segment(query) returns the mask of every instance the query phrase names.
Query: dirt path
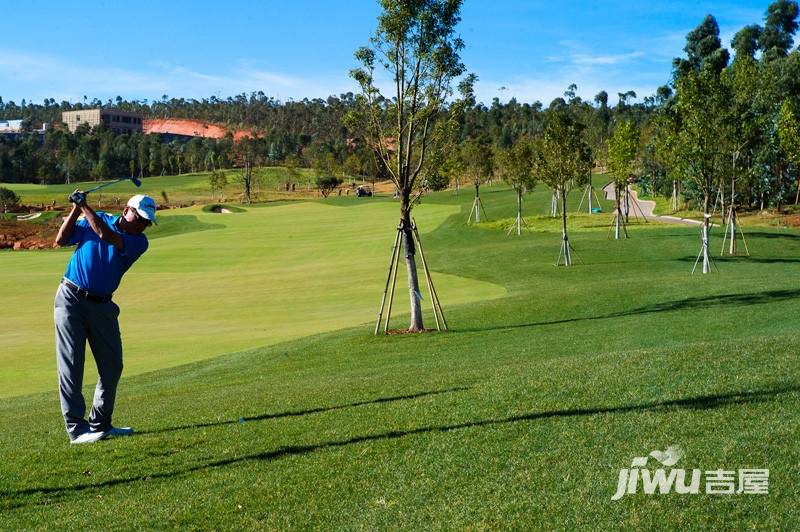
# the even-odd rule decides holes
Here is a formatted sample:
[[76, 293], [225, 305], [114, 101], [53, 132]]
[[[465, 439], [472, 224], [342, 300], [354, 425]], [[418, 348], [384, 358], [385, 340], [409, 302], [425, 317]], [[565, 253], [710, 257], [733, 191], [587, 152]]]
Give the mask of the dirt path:
[[[640, 200], [636, 191], [631, 188], [631, 195], [633, 199], [640, 208], [643, 215], [647, 220], [652, 220], [667, 223], [682, 223], [690, 225], [702, 225], [701, 221], [666, 215], [655, 215], [653, 212], [656, 205], [656, 201], [644, 200]], [[614, 183], [609, 183], [602, 188], [603, 192], [606, 199], [613, 201], [616, 199]], [[633, 214], [635, 207], [631, 206], [631, 214]]]

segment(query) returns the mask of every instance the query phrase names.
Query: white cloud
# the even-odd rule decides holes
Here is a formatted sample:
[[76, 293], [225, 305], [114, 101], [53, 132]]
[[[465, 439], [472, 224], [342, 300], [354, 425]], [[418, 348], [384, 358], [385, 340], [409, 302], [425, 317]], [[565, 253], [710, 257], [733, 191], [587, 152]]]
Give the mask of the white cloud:
[[151, 64], [144, 70], [113, 67], [99, 67], [76, 64], [61, 58], [0, 48], [0, 78], [5, 79], [5, 91], [12, 85], [18, 94], [0, 94], [6, 99], [37, 101], [51, 97], [63, 100], [80, 101], [84, 95], [102, 100], [119, 95], [127, 99], [158, 99], [163, 95], [191, 98], [201, 98], [213, 95], [224, 97], [245, 92], [262, 91], [267, 95], [282, 99], [324, 98], [330, 95], [355, 90], [357, 85], [346, 74], [314, 77], [302, 77], [259, 69], [243, 61], [234, 63], [229, 71], [215, 73], [198, 71], [187, 67], [160, 62]]
[[633, 59], [639, 58], [644, 56], [644, 52], [637, 51], [629, 53], [612, 55], [601, 55], [593, 56], [589, 54], [574, 54], [571, 59], [572, 63], [580, 65], [611, 65], [626, 62]]
[[[487, 104], [495, 97], [507, 102], [512, 96], [521, 102], [541, 101], [546, 107], [554, 98], [562, 97], [568, 86], [574, 83], [578, 88], [576, 92], [583, 100], [592, 101], [597, 93], [604, 89], [610, 96], [610, 103], [615, 104], [617, 93], [623, 93], [634, 89], [639, 99], [654, 93], [656, 88], [668, 81], [669, 71], [667, 66], [662, 77], [652, 75], [653, 69], [651, 64], [647, 69], [631, 68], [631, 63], [640, 62], [646, 55], [642, 49], [628, 52], [599, 54], [593, 54], [587, 46], [577, 41], [570, 40], [558, 42], [564, 51], [562, 55], [555, 57], [548, 57], [545, 61], [550, 64], [546, 73], [527, 75], [518, 75], [509, 79], [479, 79], [475, 89], [477, 99]], [[501, 92], [499, 87], [506, 87]]]

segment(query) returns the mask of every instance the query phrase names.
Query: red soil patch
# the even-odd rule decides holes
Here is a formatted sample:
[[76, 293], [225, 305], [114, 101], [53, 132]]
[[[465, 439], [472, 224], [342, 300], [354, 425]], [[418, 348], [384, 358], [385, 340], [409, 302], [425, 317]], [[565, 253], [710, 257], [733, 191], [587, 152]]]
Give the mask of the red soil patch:
[[60, 218], [45, 224], [33, 224], [25, 222], [5, 221], [0, 221], [0, 249], [10, 248], [15, 250], [30, 249], [44, 249], [54, 247], [54, 240], [61, 220]]
[[784, 218], [784, 222], [786, 226], [793, 227], [800, 227], [800, 215], [789, 215]]
[[245, 130], [230, 130], [224, 126], [201, 121], [186, 119], [145, 119], [143, 122], [143, 131], [145, 134], [152, 133], [160, 133], [190, 136], [219, 139], [224, 138], [229, 130], [233, 135], [234, 140], [238, 141], [246, 137], [254, 137], [258, 136], [254, 132]]

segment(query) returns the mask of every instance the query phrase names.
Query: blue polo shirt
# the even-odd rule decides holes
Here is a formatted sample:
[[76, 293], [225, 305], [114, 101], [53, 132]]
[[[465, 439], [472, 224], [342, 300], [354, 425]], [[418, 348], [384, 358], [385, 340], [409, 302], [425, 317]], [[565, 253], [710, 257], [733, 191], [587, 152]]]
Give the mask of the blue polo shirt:
[[78, 244], [65, 271], [64, 277], [74, 284], [98, 296], [110, 295], [117, 289], [123, 275], [130, 267], [148, 248], [148, 239], [142, 234], [134, 235], [123, 232], [115, 225], [120, 216], [110, 215], [99, 210], [96, 214], [114, 231], [122, 237], [124, 244], [124, 251], [118, 251], [113, 244], [102, 241], [92, 229], [87, 220], [81, 219], [76, 222], [70, 240], [71, 245]]

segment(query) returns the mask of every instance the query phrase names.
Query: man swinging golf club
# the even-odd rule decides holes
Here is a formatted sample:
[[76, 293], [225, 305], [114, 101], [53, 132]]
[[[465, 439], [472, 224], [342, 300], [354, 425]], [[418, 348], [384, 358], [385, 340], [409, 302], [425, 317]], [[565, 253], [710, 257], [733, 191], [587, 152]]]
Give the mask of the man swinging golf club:
[[[117, 428], [112, 426], [112, 417], [118, 384], [123, 367], [121, 338], [118, 321], [120, 309], [112, 300], [112, 295], [118, 286], [124, 273], [148, 249], [148, 240], [142, 232], [156, 220], [156, 204], [150, 196], [136, 195], [129, 200], [120, 217], [95, 211], [86, 204], [86, 192], [76, 191], [69, 198], [74, 206], [60, 228], [55, 241], [60, 246], [77, 245], [56, 294], [54, 308], [56, 351], [61, 409], [71, 443], [92, 443], [107, 437], [129, 435], [133, 433], [132, 428]], [[88, 422], [85, 418], [86, 405], [82, 392], [86, 343], [88, 339], [99, 374]], [[84, 219], [77, 220], [82, 213]]]

